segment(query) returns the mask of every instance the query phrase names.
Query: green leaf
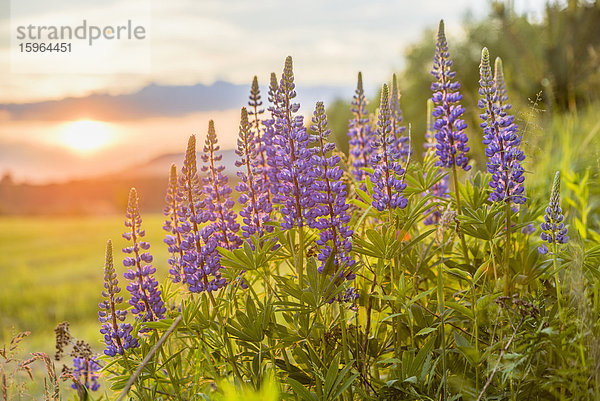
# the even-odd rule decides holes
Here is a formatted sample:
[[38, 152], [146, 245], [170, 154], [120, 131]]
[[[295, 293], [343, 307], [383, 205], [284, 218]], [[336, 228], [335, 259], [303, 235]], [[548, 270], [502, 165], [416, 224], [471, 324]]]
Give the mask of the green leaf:
[[437, 330], [437, 328], [432, 327], [422, 328], [419, 332], [418, 331], [415, 335], [415, 336], [426, 335]]
[[292, 378], [288, 377], [286, 381], [290, 386], [295, 394], [299, 396], [301, 400], [308, 401], [313, 401], [317, 400], [316, 394], [312, 393], [308, 390], [299, 382]]
[[455, 302], [449, 301], [447, 301], [446, 304], [447, 307], [464, 316], [468, 318], [473, 319], [473, 315], [471, 310], [463, 305]]

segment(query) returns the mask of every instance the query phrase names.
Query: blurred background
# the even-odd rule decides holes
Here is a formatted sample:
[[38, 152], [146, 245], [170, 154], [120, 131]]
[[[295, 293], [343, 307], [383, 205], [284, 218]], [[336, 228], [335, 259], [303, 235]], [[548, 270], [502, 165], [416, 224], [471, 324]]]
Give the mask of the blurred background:
[[[411, 123], [415, 159], [420, 158], [426, 122], [426, 100], [430, 97], [431, 69], [437, 25], [444, 18], [450, 51], [462, 90], [475, 170], [485, 170], [477, 106], [480, 51], [486, 45], [493, 57], [502, 56], [511, 103], [524, 139], [528, 170], [527, 192], [546, 193], [554, 171], [560, 169], [567, 178], [587, 171], [589, 182], [598, 182], [600, 122], [600, 1], [431, 1], [321, 1], [290, 2], [208, 1], [91, 1], [59, 0], [46, 7], [39, 1], [39, 16], [51, 19], [58, 14], [75, 24], [95, 16], [135, 19], [138, 12], [144, 15], [150, 46], [149, 60], [132, 61], [128, 72], [102, 73], [24, 73], [11, 68], [9, 50], [15, 19], [26, 25], [30, 15], [11, 15], [9, 3], [2, 2], [0, 62], [0, 278], [4, 285], [0, 293], [0, 345], [21, 330], [33, 331], [31, 347], [52, 353], [52, 329], [59, 321], [70, 320], [75, 336], [85, 338], [101, 350], [96, 315], [101, 290], [104, 243], [111, 237], [118, 248], [129, 187], [136, 186], [141, 197], [141, 208], [159, 275], [165, 278], [167, 254], [162, 239], [162, 209], [170, 163], [181, 164], [188, 136], [196, 133], [202, 141], [209, 119], [214, 119], [229, 175], [235, 176], [233, 151], [239, 120], [239, 109], [246, 104], [253, 75], [257, 75], [265, 102], [270, 72], [281, 73], [286, 55], [293, 55], [300, 112], [309, 117], [317, 100], [324, 100], [333, 134], [339, 148], [346, 152], [349, 108], [359, 70], [363, 73], [370, 111], [377, 109], [379, 88], [397, 73], [405, 124]], [[591, 192], [589, 208], [597, 208], [597, 192]]]

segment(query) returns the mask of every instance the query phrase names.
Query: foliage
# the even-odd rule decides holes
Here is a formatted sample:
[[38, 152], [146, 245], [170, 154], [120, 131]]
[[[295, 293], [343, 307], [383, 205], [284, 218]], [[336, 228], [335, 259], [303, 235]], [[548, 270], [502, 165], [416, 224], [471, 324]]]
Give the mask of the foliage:
[[[582, 137], [560, 130], [533, 152], [532, 174], [523, 179], [520, 153], [514, 153], [511, 166], [503, 166], [504, 175], [470, 168], [468, 147], [461, 146], [460, 164], [453, 149], [457, 142], [480, 142], [484, 131], [457, 122], [463, 112], [474, 113], [474, 104], [459, 106], [458, 84], [447, 67], [453, 66], [458, 82], [466, 59], [454, 56], [455, 65], [448, 63], [448, 44], [440, 23], [433, 98], [440, 108], [422, 121], [441, 116], [430, 129], [440, 131], [456, 120], [455, 135], [435, 135], [446, 146], [430, 146], [420, 163], [405, 148], [417, 149], [409, 130], [391, 128], [401, 121], [397, 89], [383, 86], [377, 117], [362, 112], [349, 115], [351, 136], [374, 135], [351, 144], [375, 143], [370, 162], [355, 164], [341, 156], [331, 141], [324, 104], [318, 102], [310, 126], [305, 126], [297, 104], [291, 56], [286, 59], [281, 79], [271, 78], [268, 113], [263, 111], [256, 80], [252, 86], [249, 109], [242, 110], [238, 148], [244, 196], [240, 216], [221, 166], [216, 130], [210, 121], [201, 167], [197, 168], [195, 138], [191, 136], [183, 163], [171, 169], [168, 185], [165, 229], [169, 261], [138, 252], [157, 248], [156, 232], [144, 237], [136, 193], [133, 189], [127, 213], [124, 256], [113, 258], [139, 270], [126, 273], [113, 260], [110, 242], [106, 252], [104, 294], [98, 285], [97, 301], [104, 299], [100, 321], [118, 334], [117, 317], [140, 345], [120, 348], [97, 359], [85, 351], [85, 361], [97, 360], [108, 382], [101, 396], [93, 394], [94, 386], [78, 386], [78, 398], [205, 400], [265, 399], [328, 400], [520, 400], [598, 399], [600, 395], [600, 320], [600, 246], [598, 166], [557, 158], [556, 143], [567, 156], [597, 140], [597, 128]], [[485, 96], [486, 144], [494, 143], [488, 164], [520, 146], [513, 118], [507, 118], [502, 69], [492, 78], [487, 49], [483, 51], [481, 96]], [[123, 313], [116, 276], [129, 278], [135, 313]], [[596, 126], [592, 108], [588, 119], [559, 116], [554, 127], [574, 119], [573, 126]], [[151, 276], [156, 270], [171, 273], [158, 287]], [[55, 393], [59, 391], [54, 367], [46, 363]], [[508, 191], [517, 184], [527, 186], [526, 196]], [[520, 133], [536, 132], [527, 122], [519, 124]], [[468, 98], [478, 97], [466, 84], [460, 91]], [[490, 196], [502, 181], [504, 197]], [[509, 170], [519, 171], [507, 184]], [[159, 311], [145, 319], [140, 312]], [[534, 149], [532, 140], [523, 152]], [[466, 171], [458, 175], [456, 165]]]

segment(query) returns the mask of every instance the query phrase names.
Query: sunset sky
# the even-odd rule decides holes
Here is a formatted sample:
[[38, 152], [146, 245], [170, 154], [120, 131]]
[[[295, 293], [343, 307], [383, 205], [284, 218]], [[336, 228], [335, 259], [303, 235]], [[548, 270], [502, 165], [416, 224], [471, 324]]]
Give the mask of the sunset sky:
[[[19, 181], [45, 182], [118, 170], [164, 153], [183, 151], [188, 135], [195, 133], [204, 136], [209, 118], [214, 119], [223, 147], [233, 147], [240, 111], [253, 75], [257, 75], [264, 89], [271, 71], [280, 74], [286, 55], [293, 55], [298, 96], [309, 104], [321, 98], [328, 102], [337, 96], [350, 99], [357, 71], [362, 71], [367, 89], [371, 93], [403, 66], [403, 53], [407, 46], [419, 39], [425, 29], [435, 29], [440, 19], [445, 19], [449, 37], [461, 36], [460, 23], [468, 13], [479, 17], [488, 12], [488, 0], [358, 1], [354, 0], [262, 1], [173, 0], [168, 2], [144, 0], [57, 0], [50, 2], [39, 0], [4, 0], [0, 6], [0, 174], [9, 171]], [[38, 25], [79, 26], [84, 19], [90, 24], [102, 27], [125, 24], [129, 21], [144, 27], [144, 40], [98, 41], [92, 46], [74, 40], [71, 54], [18, 54], [17, 31], [18, 26]], [[529, 12], [533, 19], [543, 12], [543, 0], [515, 1], [516, 10]], [[209, 100], [197, 94], [212, 91], [222, 94]], [[305, 105], [302, 112], [309, 113], [313, 105]]]

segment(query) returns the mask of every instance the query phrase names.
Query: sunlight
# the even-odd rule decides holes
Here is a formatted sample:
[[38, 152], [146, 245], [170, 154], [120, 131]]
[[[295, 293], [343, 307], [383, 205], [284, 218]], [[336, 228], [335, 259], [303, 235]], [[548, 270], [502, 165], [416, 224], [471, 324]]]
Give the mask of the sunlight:
[[61, 131], [59, 139], [63, 145], [75, 151], [82, 153], [91, 153], [109, 145], [113, 139], [110, 124], [92, 120], [81, 120], [66, 124]]

